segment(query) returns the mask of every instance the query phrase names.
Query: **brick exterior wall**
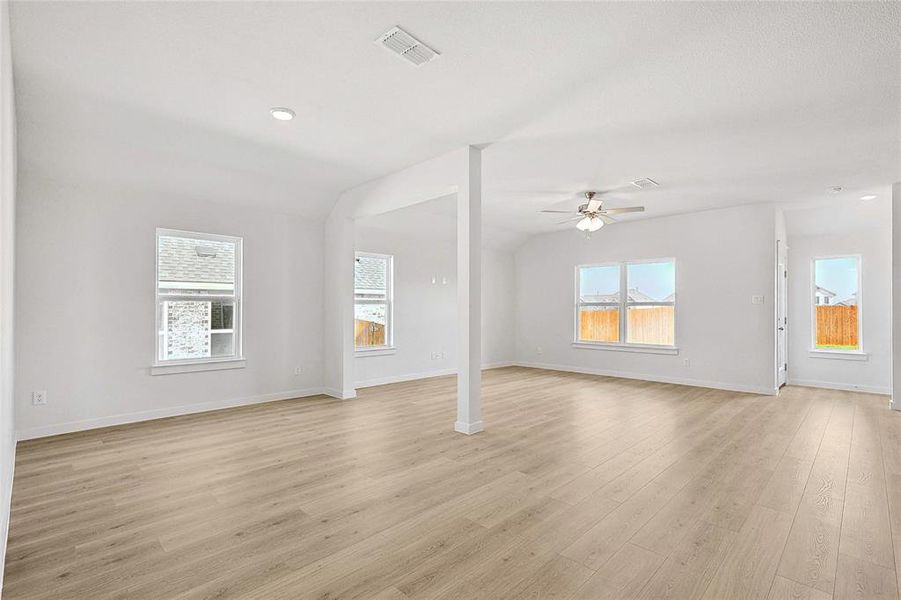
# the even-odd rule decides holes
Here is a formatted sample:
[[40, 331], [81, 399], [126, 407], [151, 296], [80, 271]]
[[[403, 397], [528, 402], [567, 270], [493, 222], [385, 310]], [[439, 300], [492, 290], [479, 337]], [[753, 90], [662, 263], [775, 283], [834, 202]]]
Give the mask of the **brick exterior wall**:
[[211, 356], [210, 339], [209, 332], [211, 324], [211, 302], [203, 302], [173, 301], [167, 302], [166, 343], [166, 360], [206, 357]]

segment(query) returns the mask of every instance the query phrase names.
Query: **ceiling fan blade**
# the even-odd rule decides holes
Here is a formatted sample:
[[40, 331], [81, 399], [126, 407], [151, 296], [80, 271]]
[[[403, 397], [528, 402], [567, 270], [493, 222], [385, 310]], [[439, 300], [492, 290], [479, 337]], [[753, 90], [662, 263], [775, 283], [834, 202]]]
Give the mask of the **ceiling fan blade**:
[[593, 198], [588, 201], [587, 205], [586, 212], [597, 212], [600, 208], [602, 203], [600, 199]]
[[644, 212], [645, 208], [641, 206], [637, 207], [632, 207], [616, 208], [606, 209], [600, 212], [607, 214], [619, 214], [640, 212]]
[[627, 184], [619, 186], [608, 188], [601, 189], [597, 190], [597, 194], [605, 194], [620, 193], [633, 192], [640, 191], [641, 188], [639, 188], [631, 184]]
[[571, 210], [542, 210], [539, 212], [546, 213], [562, 213], [569, 214], [574, 212]]
[[584, 218], [581, 214], [580, 216], [571, 218], [570, 219], [566, 219], [562, 221], [557, 222], [556, 224], [560, 224], [569, 223], [581, 220]]
[[601, 219], [607, 224], [611, 224], [617, 222], [616, 220], [609, 216], [603, 213], [599, 213], [598, 216]]

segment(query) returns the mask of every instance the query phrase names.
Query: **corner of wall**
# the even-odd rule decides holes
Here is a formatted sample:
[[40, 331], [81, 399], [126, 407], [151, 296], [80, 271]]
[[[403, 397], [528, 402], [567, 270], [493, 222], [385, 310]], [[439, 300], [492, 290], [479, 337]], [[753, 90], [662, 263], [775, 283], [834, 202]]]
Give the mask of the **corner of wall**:
[[[891, 327], [892, 335], [892, 392], [901, 382], [901, 182], [895, 182], [892, 187], [892, 322]], [[893, 395], [892, 408], [896, 410], [901, 410], [901, 400], [895, 400]]]
[[16, 164], [15, 103], [13, 83], [9, 21], [9, 1], [3, 0], [0, 4], [0, 503], [0, 595], [2, 591], [16, 449], [14, 401], [14, 323]]

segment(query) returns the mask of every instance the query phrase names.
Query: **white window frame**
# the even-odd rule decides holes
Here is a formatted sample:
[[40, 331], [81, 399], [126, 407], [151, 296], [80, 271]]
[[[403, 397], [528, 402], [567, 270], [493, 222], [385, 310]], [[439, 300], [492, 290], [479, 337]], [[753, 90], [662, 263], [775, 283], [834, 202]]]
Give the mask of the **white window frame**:
[[[386, 260], [386, 332], [384, 345], [363, 347], [358, 348], [354, 342], [355, 356], [375, 356], [395, 353], [394, 336], [394, 256], [389, 254], [356, 251], [354, 255], [355, 260], [361, 257], [377, 258]], [[378, 300], [361, 298], [358, 302], [355, 286], [353, 302], [355, 307], [357, 303], [380, 304]]]
[[[580, 264], [575, 266], [574, 277], [573, 347], [580, 348], [663, 354], [678, 354], [678, 345], [672, 345], [640, 344], [628, 342], [627, 308], [631, 306], [673, 306], [674, 336], [676, 331], [676, 321], [678, 317], [677, 301], [633, 302], [628, 301], [628, 265], [659, 263], [673, 263], [675, 281], [677, 270], [676, 258], [656, 258], [602, 263]], [[620, 342], [602, 342], [582, 340], [579, 337], [579, 321], [580, 309], [584, 306], [618, 307], [619, 311], [619, 320]], [[582, 268], [607, 267], [615, 266], [619, 268], [619, 303], [580, 302], [580, 274]]]
[[[159, 375], [201, 371], [243, 368], [246, 363], [243, 352], [243, 238], [235, 236], [162, 228], [157, 228], [156, 232], [154, 253], [155, 263], [155, 273], [154, 290], [155, 294], [154, 357], [150, 371], [152, 375]], [[190, 295], [166, 294], [164, 299], [159, 289], [159, 240], [161, 236], [181, 237], [200, 240], [231, 243], [235, 244], [235, 278], [233, 295], [229, 294]], [[160, 305], [161, 300], [188, 300], [195, 301], [199, 299], [218, 300], [227, 300], [234, 303], [233, 328], [229, 330], [216, 330], [216, 333], [232, 332], [234, 339], [234, 355], [226, 356], [165, 360], [161, 359], [161, 341], [165, 334], [162, 324]]]
[[[866, 360], [868, 355], [864, 350], [863, 291], [863, 263], [861, 254], [851, 254], [824, 255], [811, 258], [810, 265], [810, 340], [809, 355], [813, 358], [832, 358], [848, 360]], [[842, 259], [853, 258], [857, 263], [857, 316], [858, 350], [822, 349], [816, 347], [817, 321], [816, 314], [817, 300], [816, 263], [821, 260]]]

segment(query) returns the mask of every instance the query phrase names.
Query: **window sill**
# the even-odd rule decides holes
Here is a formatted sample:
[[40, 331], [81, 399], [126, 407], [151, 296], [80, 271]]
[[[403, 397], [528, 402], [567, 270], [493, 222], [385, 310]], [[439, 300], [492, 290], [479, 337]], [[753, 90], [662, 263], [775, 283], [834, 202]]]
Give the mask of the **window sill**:
[[162, 375], [195, 372], [221, 370], [245, 368], [246, 359], [242, 358], [229, 358], [227, 359], [216, 359], [197, 361], [180, 361], [176, 362], [155, 364], [150, 367], [150, 375]]
[[369, 349], [355, 349], [355, 356], [358, 357], [381, 356], [388, 355], [392, 355], [396, 353], [396, 348], [392, 346], [390, 347], [386, 346], [384, 347], [377, 347]]
[[868, 361], [868, 354], [860, 351], [841, 351], [817, 350], [813, 349], [809, 351], [809, 358], [846, 360], [855, 361]]
[[572, 347], [582, 349], [643, 353], [669, 355], [678, 355], [679, 351], [678, 347], [672, 346], [663, 346], [630, 344], [604, 343], [581, 342], [573, 342]]

